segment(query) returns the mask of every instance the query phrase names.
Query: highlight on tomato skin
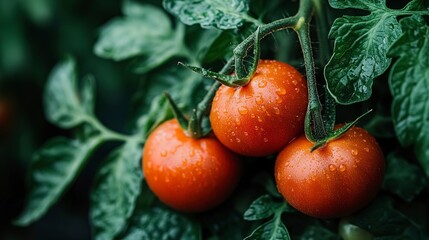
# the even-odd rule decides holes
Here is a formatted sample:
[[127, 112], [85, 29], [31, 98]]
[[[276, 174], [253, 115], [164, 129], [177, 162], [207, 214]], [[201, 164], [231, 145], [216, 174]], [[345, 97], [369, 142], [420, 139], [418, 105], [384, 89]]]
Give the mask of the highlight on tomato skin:
[[292, 139], [301, 133], [304, 127], [304, 119], [308, 101], [307, 84], [305, 78], [293, 67], [287, 64], [274, 60], [260, 60], [255, 73], [248, 84], [244, 86], [235, 88], [222, 85], [218, 90], [214, 98], [210, 114], [210, 120], [214, 133], [222, 144], [241, 155], [257, 157], [270, 155], [279, 152]]
[[287, 146], [277, 157], [275, 165], [275, 178], [278, 189], [288, 203], [298, 210], [310, 216], [318, 218], [335, 218], [349, 215], [364, 207], [373, 199], [378, 192], [382, 183], [385, 167], [385, 163], [383, 153], [375, 139], [364, 129], [357, 127], [353, 127], [340, 138], [331, 141], [322, 147], [310, 152], [311, 147], [315, 144], [307, 140], [304, 135], [297, 138]]
[[209, 136], [198, 139], [194, 139], [186, 135], [183, 130], [179, 125], [176, 119], [172, 119], [162, 124], [151, 133], [145, 145], [142, 162], [144, 175], [149, 187], [160, 200], [167, 205], [177, 210], [184, 212], [202, 212], [213, 208], [221, 204], [233, 191], [240, 180], [241, 172], [241, 160], [239, 156], [225, 147], [213, 136]]

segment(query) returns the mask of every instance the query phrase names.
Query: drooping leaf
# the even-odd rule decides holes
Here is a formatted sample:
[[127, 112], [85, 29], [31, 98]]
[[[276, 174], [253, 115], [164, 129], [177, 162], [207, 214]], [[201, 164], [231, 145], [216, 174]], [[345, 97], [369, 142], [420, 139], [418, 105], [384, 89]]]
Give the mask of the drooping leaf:
[[414, 145], [415, 153], [425, 171], [427, 176], [429, 176], [429, 118], [427, 113], [429, 108], [429, 43], [429, 28], [422, 17], [413, 16], [401, 19], [401, 25], [404, 30], [404, 34], [399, 38], [391, 48], [389, 52], [390, 56], [398, 56], [399, 58], [393, 66], [389, 76], [390, 89], [393, 97], [392, 110], [393, 121], [397, 137], [403, 146], [407, 146]]
[[254, 230], [250, 235], [245, 238], [245, 240], [290, 240], [290, 237], [288, 232], [285, 226], [282, 222], [280, 217], [274, 217], [269, 221], [261, 225]]
[[346, 16], [336, 19], [329, 34], [330, 38], [335, 38], [334, 52], [329, 62], [325, 67], [325, 77], [327, 81], [328, 90], [338, 103], [343, 104], [350, 104], [366, 100], [371, 96], [373, 80], [377, 77], [384, 73], [390, 64], [391, 59], [386, 56], [388, 49], [401, 34], [401, 29], [395, 15], [390, 13], [386, 7], [383, 0], [366, 1], [357, 0], [353, 1], [330, 1], [331, 6], [339, 8], [351, 7], [374, 11], [370, 15], [364, 16]]
[[50, 122], [64, 128], [70, 128], [76, 126], [84, 121], [87, 116], [93, 114], [94, 103], [93, 98], [94, 92], [93, 80], [88, 78], [84, 79], [82, 90], [82, 97], [77, 88], [76, 66], [75, 62], [72, 58], [68, 58], [57, 65], [52, 71], [46, 84], [44, 95], [44, 101], [46, 117]]
[[180, 240], [197, 240], [201, 238], [201, 232], [199, 224], [192, 221], [178, 212], [169, 210], [164, 208], [153, 207], [151, 208], [139, 209], [133, 216], [130, 226], [126, 234], [120, 239], [129, 240], [139, 239], [142, 240], [163, 239]]
[[387, 156], [387, 169], [385, 175], [383, 184], [383, 188], [395, 194], [400, 197], [404, 200], [408, 202], [412, 201], [424, 188], [427, 184], [426, 178], [423, 172], [416, 166], [408, 162], [404, 159], [397, 153], [393, 153]]
[[59, 137], [51, 140], [44, 145], [35, 155], [30, 169], [30, 186], [28, 200], [23, 213], [18, 218], [15, 223], [23, 226], [28, 225], [42, 217], [49, 209], [61, 196], [67, 188], [76, 177], [86, 162], [90, 155], [101, 142], [101, 138], [92, 138], [88, 139], [84, 142]]
[[249, 9], [248, 0], [195, 0], [164, 0], [163, 3], [164, 8], [181, 19], [180, 20], [187, 25], [200, 24], [202, 28], [234, 29], [240, 27], [247, 18], [247, 13]]
[[254, 201], [250, 206], [245, 212], [244, 215], [244, 219], [250, 221], [259, 220], [267, 218], [275, 214], [276, 209], [283, 203], [274, 202], [271, 197], [270, 195], [263, 195]]
[[154, 6], [130, 1], [124, 1], [123, 12], [125, 16], [114, 19], [104, 25], [101, 30], [99, 38], [94, 47], [95, 54], [101, 57], [119, 61], [131, 58], [137, 57], [135, 65], [135, 71], [139, 73], [144, 73], [160, 65], [173, 56], [180, 53], [182, 50], [184, 27], [178, 27], [176, 32], [173, 30], [170, 20], [164, 11]]
[[139, 195], [142, 181], [142, 174], [141, 161], [142, 147], [140, 143], [134, 140], [130, 140], [119, 148], [114, 151], [109, 157], [96, 176], [95, 183], [91, 195], [91, 211], [90, 213], [94, 239], [114, 239], [119, 233], [125, 229], [128, 220], [133, 212], [136, 202], [137, 196]]
[[379, 197], [371, 203], [368, 207], [354, 215], [350, 218], [350, 222], [355, 225], [368, 231], [378, 237], [386, 237], [390, 238], [403, 236], [406, 231], [411, 228], [415, 228], [414, 223], [406, 216], [400, 212], [395, 209], [391, 200], [385, 197]]

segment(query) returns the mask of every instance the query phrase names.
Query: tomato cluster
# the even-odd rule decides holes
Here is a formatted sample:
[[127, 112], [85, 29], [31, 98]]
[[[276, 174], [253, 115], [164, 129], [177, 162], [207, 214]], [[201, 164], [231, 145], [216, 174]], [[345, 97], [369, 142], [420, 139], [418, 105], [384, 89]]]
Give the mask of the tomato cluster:
[[186, 212], [198, 212], [210, 209], [222, 203], [231, 193], [239, 181], [241, 170], [240, 155], [258, 157], [279, 153], [276, 160], [274, 172], [278, 190], [291, 205], [300, 211], [313, 217], [324, 218], [340, 217], [353, 213], [368, 203], [376, 194], [381, 184], [385, 168], [383, 153], [374, 138], [362, 128], [354, 127], [340, 137], [311, 152], [314, 143], [307, 140], [303, 132], [305, 115], [308, 102], [307, 86], [304, 77], [292, 66], [273, 60], [260, 60], [255, 73], [247, 85], [235, 88], [221, 85], [214, 97], [210, 114], [210, 120], [214, 134], [196, 140], [188, 136], [176, 120], [167, 121], [154, 130], [147, 140], [143, 154], [143, 171], [148, 185], [161, 201], [175, 209]]

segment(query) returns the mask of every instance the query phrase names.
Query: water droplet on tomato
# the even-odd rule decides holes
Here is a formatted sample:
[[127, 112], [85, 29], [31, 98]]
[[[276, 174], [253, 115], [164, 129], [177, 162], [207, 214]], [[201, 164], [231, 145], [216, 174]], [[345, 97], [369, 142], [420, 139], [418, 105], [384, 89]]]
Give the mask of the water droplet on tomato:
[[342, 172], [346, 171], [346, 166], [344, 164], [340, 164], [339, 169], [340, 172]]
[[280, 88], [276, 89], [276, 94], [279, 95], [285, 95], [286, 93], [286, 89], [284, 88]]
[[275, 107], [273, 108], [276, 115], [279, 115], [280, 113], [280, 109], [277, 107]]
[[266, 143], [269, 141], [268, 138], [263, 138], [263, 141]]
[[255, 114], [252, 113], [251, 116], [251, 118], [255, 118], [256, 117]]
[[181, 175], [183, 179], [186, 179], [186, 173], [182, 173]]
[[364, 147], [366, 148], [363, 149], [367, 152], [369, 152], [369, 148]]
[[241, 139], [240, 138], [236, 138], [236, 142], [239, 143], [241, 142]]
[[195, 155], [195, 150], [193, 149], [189, 152], [189, 156], [192, 157]]
[[238, 112], [242, 115], [246, 115], [248, 112], [248, 108], [243, 106], [242, 106], [238, 108]]
[[267, 83], [265, 80], [262, 80], [258, 83], [258, 87], [262, 88], [266, 87]]
[[276, 103], [282, 103], [282, 99], [280, 97], [276, 97], [275, 101], [276, 99]]
[[246, 136], [250, 135], [247, 133], [249, 132], [247, 132], [242, 133]]
[[166, 150], [162, 150], [160, 153], [160, 154], [162, 157], [166, 157], [168, 153]]
[[300, 89], [298, 88], [296, 88], [294, 89], [296, 93], [299, 93], [300, 91]]
[[254, 128], [257, 132], [259, 129], [259, 127], [258, 126], [254, 126]]
[[261, 104], [263, 103], [263, 97], [259, 95], [255, 97], [255, 102], [260, 105]]
[[331, 171], [335, 171], [336, 170], [336, 166], [332, 164], [329, 165], [329, 170]]
[[233, 130], [231, 133], [232, 136], [236, 136], [236, 134]]
[[239, 126], [241, 125], [241, 122], [239, 118], [236, 118], [235, 121], [236, 125]]
[[260, 122], [264, 121], [263, 120], [260, 116], [257, 116], [257, 120]]
[[358, 154], [358, 150], [354, 149], [351, 150], [352, 154], [352, 155], [357, 156]]
[[295, 86], [296, 85], [298, 84], [297, 80], [292, 80], [292, 82]]
[[316, 181], [316, 177], [317, 176], [313, 175], [312, 174], [311, 179], [314, 183]]

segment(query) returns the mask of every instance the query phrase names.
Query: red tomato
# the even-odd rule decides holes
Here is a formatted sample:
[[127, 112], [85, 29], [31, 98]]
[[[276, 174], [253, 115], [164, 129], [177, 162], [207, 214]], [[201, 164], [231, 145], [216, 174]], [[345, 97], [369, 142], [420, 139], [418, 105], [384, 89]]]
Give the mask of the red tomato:
[[385, 163], [383, 153], [375, 139], [364, 129], [357, 127], [353, 127], [340, 138], [328, 142], [325, 146], [310, 152], [313, 143], [309, 142], [305, 136], [301, 136], [292, 142], [278, 155], [275, 166], [275, 177], [278, 189], [288, 203], [300, 211], [308, 215], [319, 218], [331, 218], [349, 215], [368, 204], [376, 195], [382, 183], [385, 167]]
[[145, 178], [150, 188], [159, 199], [167, 205], [175, 209], [185, 212], [201, 212], [212, 208], [222, 203], [232, 192], [236, 186], [239, 180], [241, 171], [241, 166], [239, 157], [221, 144], [218, 140], [211, 136], [198, 139], [194, 139], [186, 135], [179, 125], [177, 120], [173, 119], [164, 123], [152, 132], [147, 140], [143, 153], [143, 170]]
[[264, 156], [275, 153], [281, 150], [286, 144], [303, 130], [304, 120], [308, 100], [307, 93], [306, 81], [302, 75], [294, 68], [287, 64], [273, 60], [261, 60], [258, 65], [256, 72], [250, 81], [246, 86], [235, 88], [225, 86], [221, 86], [218, 90], [213, 101], [210, 115], [210, 119], [214, 133], [223, 144], [232, 150], [243, 155], [250, 156]]

